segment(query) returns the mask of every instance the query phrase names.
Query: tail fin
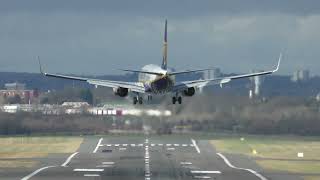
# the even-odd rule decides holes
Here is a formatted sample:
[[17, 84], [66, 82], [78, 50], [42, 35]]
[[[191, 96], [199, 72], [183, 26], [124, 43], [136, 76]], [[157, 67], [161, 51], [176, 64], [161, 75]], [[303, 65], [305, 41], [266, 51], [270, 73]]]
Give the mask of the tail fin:
[[164, 38], [163, 51], [163, 55], [162, 68], [166, 70], [167, 68], [167, 19], [165, 22], [165, 29]]

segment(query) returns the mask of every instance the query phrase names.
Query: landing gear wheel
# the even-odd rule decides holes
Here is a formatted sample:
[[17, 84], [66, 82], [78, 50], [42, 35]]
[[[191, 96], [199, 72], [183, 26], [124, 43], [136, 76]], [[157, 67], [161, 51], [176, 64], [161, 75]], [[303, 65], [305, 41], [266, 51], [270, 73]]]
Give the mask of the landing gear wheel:
[[182, 102], [182, 97], [180, 95], [178, 98], [178, 103], [181, 104]]
[[139, 100], [139, 104], [143, 104], [143, 98], [141, 97], [139, 97], [138, 102]]
[[172, 97], [172, 103], [175, 104], [177, 100], [176, 97]]
[[137, 104], [138, 100], [137, 97], [134, 97], [133, 100], [133, 104]]

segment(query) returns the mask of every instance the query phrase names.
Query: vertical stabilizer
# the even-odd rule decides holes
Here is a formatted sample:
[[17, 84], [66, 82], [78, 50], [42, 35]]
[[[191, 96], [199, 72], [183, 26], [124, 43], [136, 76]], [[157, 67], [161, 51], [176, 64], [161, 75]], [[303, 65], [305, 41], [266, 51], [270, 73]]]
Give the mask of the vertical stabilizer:
[[165, 29], [164, 38], [163, 51], [163, 55], [162, 68], [166, 70], [167, 68], [167, 19], [165, 22]]

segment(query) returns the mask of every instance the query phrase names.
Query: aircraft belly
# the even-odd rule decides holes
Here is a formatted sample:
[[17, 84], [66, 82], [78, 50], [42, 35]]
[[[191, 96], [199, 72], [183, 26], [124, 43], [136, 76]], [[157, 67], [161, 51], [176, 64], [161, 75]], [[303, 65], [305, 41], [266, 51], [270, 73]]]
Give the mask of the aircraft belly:
[[168, 77], [164, 77], [166, 78], [162, 78], [155, 81], [151, 83], [151, 91], [156, 94], [163, 94], [168, 92], [172, 89], [173, 85], [173, 81]]

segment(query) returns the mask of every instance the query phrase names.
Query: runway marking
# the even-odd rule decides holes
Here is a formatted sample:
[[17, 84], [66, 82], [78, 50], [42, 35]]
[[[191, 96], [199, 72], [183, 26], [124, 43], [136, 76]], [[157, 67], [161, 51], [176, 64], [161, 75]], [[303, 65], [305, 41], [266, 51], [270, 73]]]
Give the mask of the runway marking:
[[102, 162], [102, 164], [107, 165], [114, 165], [116, 163], [112, 162]]
[[75, 169], [72, 171], [79, 172], [102, 172], [105, 170], [103, 169]]
[[234, 169], [243, 170], [247, 171], [253, 174], [262, 180], [267, 180], [267, 178], [266, 178], [260, 174], [255, 171], [251, 169], [242, 168], [236, 167], [230, 163], [228, 159], [223, 155], [221, 153], [217, 153], [217, 155], [221, 157], [228, 166]]
[[73, 157], [78, 154], [78, 152], [74, 152], [76, 153], [71, 154], [67, 159], [61, 166], [63, 167], [67, 167], [67, 166]]
[[187, 147], [189, 145], [185, 144], [182, 144], [183, 147]]
[[125, 147], [129, 144], [123, 144], [124, 148]]
[[211, 179], [211, 177], [209, 176], [194, 176], [194, 178], [199, 179]]
[[84, 177], [99, 177], [101, 175], [97, 174], [84, 174]]
[[114, 165], [98, 165], [95, 167], [100, 168], [114, 167], [112, 166]]
[[[150, 179], [151, 174], [150, 171], [150, 161], [149, 157], [150, 159], [149, 153], [150, 155], [149, 151], [149, 147], [147, 143], [145, 146], [145, 180], [150, 180], [151, 178]], [[146, 139], [146, 143], [148, 140], [149, 139]]]
[[192, 165], [192, 163], [190, 162], [180, 162], [181, 165]]
[[206, 171], [192, 170], [191, 173], [194, 174], [221, 174], [221, 171]]
[[196, 143], [197, 142], [193, 139], [191, 139], [193, 145], [198, 153], [200, 154], [200, 150]]
[[104, 138], [100, 138], [93, 152], [94, 153], [96, 153], [99, 147], [102, 146], [101, 143], [103, 139]]
[[166, 144], [166, 146], [171, 146], [173, 144]]
[[55, 166], [48, 166], [41, 168], [24, 177], [20, 180], [27, 180], [34, 176], [35, 175], [43, 170], [54, 167], [57, 167]]

